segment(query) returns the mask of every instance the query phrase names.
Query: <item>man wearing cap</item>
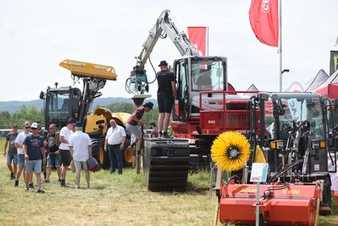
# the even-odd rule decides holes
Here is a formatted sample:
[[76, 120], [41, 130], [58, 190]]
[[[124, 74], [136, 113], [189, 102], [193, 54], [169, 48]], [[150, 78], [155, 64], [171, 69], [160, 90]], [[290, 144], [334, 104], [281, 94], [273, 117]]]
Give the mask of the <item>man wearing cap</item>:
[[[10, 178], [11, 180], [15, 179], [15, 177], [17, 169], [17, 151], [15, 145], [15, 140], [18, 134], [17, 131], [17, 126], [13, 126], [11, 131], [6, 137], [6, 139], [4, 149], [4, 156], [6, 157], [7, 163], [8, 168], [10, 172]], [[7, 149], [8, 147], [8, 151]]]
[[62, 167], [61, 170], [61, 174], [60, 183], [62, 187], [66, 186], [66, 173], [69, 166], [71, 162], [72, 158], [70, 151], [69, 143], [69, 139], [75, 128], [75, 123], [76, 123], [74, 119], [69, 119], [66, 126], [63, 127], [60, 131], [59, 137], [60, 139], [59, 151], [60, 151], [61, 163]]
[[127, 122], [126, 129], [128, 134], [134, 136], [135, 138], [134, 144], [137, 143], [137, 142], [142, 135], [142, 131], [141, 128], [143, 125], [142, 116], [143, 118], [144, 112], [148, 112], [153, 109], [153, 104], [152, 102], [148, 102], [144, 104], [136, 109], [131, 115], [128, 119]]
[[105, 140], [105, 147], [107, 147], [108, 154], [110, 161], [111, 173], [115, 172], [116, 169], [118, 169], [118, 173], [122, 175], [123, 161], [123, 151], [126, 138], [126, 134], [124, 128], [118, 125], [114, 119], [110, 119], [110, 127], [107, 132]]
[[170, 117], [175, 99], [176, 99], [176, 84], [175, 77], [174, 73], [169, 70], [168, 65], [166, 61], [161, 61], [159, 65], [160, 69], [156, 76], [158, 84], [157, 97], [158, 105], [159, 109], [158, 126], [159, 135], [167, 138], [167, 130], [169, 125]]
[[47, 167], [46, 178], [45, 182], [49, 184], [50, 173], [51, 175], [52, 168], [56, 168], [58, 177], [60, 182], [61, 171], [60, 170], [60, 160], [61, 162], [60, 156], [60, 152], [58, 147], [59, 145], [59, 135], [57, 131], [56, 125], [52, 123], [52, 124], [49, 125], [48, 132], [47, 137], [46, 135], [45, 146], [48, 154], [47, 157]]
[[25, 155], [26, 165], [25, 164], [26, 176], [26, 190], [29, 190], [30, 187], [29, 184], [32, 180], [32, 177], [33, 171], [36, 178], [37, 186], [38, 187], [37, 192], [40, 193], [44, 193], [41, 186], [41, 177], [42, 159], [44, 151], [44, 139], [41, 135], [40, 137], [40, 132], [38, 126], [38, 125], [35, 121], [31, 126], [32, 134], [26, 137], [24, 143], [23, 142], [23, 147]]
[[[23, 146], [25, 139], [30, 133], [30, 122], [26, 121], [24, 124], [24, 126], [23, 131], [19, 133], [15, 140], [15, 146], [17, 149], [17, 168], [18, 166], [16, 178], [14, 186], [18, 186], [19, 184], [19, 180], [24, 169], [25, 163], [25, 158]], [[26, 180], [25, 175], [25, 171], [24, 174], [24, 180]]]
[[80, 188], [80, 180], [81, 170], [85, 170], [85, 176], [87, 184], [87, 188], [90, 188], [90, 177], [87, 162], [89, 158], [91, 155], [91, 140], [88, 134], [85, 133], [80, 130], [82, 129], [79, 124], [78, 126], [77, 124], [76, 131], [70, 135], [69, 142], [70, 151], [72, 155], [75, 167], [76, 175], [76, 184], [77, 188]]

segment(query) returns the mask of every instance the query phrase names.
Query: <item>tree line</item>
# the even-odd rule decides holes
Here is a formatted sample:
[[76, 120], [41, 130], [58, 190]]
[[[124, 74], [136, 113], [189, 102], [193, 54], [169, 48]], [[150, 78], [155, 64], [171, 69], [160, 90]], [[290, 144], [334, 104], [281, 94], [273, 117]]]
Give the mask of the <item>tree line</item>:
[[[43, 110], [40, 110], [34, 107], [28, 106], [22, 106], [20, 109], [13, 113], [7, 112], [9, 111], [0, 112], [0, 129], [6, 129], [10, 128], [14, 125], [16, 125], [20, 128], [24, 123], [24, 121], [28, 120], [32, 122], [36, 122], [44, 124], [44, 114]], [[115, 103], [103, 107], [109, 108], [112, 112], [123, 112], [132, 113], [136, 107], [132, 103]], [[156, 122], [158, 115], [158, 109], [154, 107], [153, 111], [148, 112], [144, 115], [143, 119], [147, 127], [151, 122]]]

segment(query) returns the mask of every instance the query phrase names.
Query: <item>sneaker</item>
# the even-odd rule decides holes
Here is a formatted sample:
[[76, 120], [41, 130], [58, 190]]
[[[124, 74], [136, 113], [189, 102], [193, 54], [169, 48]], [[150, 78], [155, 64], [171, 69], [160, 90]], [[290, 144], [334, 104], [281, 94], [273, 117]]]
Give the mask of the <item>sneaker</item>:
[[18, 179], [17, 181], [16, 179], [14, 185], [16, 187], [18, 187], [19, 183]]
[[38, 188], [37, 193], [45, 193], [45, 191], [41, 189], [39, 189]]
[[29, 185], [26, 185], [26, 191], [29, 191]]
[[62, 179], [60, 185], [61, 183], [61, 187], [65, 187], [66, 185], [66, 183], [64, 179]]
[[12, 173], [11, 172], [10, 177], [11, 180], [15, 179], [15, 177], [14, 173]]
[[47, 179], [46, 178], [45, 183], [50, 183], [50, 181], [51, 180]]
[[30, 183], [29, 186], [29, 188], [34, 189], [34, 187], [33, 183]]

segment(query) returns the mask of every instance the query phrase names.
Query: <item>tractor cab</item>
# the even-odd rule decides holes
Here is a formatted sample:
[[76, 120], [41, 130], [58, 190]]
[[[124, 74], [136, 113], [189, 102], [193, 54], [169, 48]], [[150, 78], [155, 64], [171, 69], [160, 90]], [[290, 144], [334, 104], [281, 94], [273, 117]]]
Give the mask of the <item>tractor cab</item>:
[[58, 88], [57, 86], [53, 88], [48, 87], [46, 93], [41, 92], [40, 98], [45, 100], [45, 121], [49, 124], [53, 123], [57, 125], [57, 127], [61, 127], [66, 124], [67, 120], [71, 118], [77, 119], [79, 111], [81, 98], [81, 93], [80, 89], [76, 88], [68, 87], [62, 87]]
[[[327, 127], [328, 123], [327, 112], [328, 101], [324, 98], [318, 95], [310, 93], [261, 93], [254, 99], [252, 109], [256, 110], [259, 109], [259, 124], [252, 130], [260, 131], [257, 142], [261, 146], [268, 150], [270, 169], [272, 171], [277, 172], [291, 162], [296, 164], [302, 174], [322, 173], [327, 174], [328, 170], [328, 146]], [[289, 156], [281, 156], [278, 152], [288, 153]]]

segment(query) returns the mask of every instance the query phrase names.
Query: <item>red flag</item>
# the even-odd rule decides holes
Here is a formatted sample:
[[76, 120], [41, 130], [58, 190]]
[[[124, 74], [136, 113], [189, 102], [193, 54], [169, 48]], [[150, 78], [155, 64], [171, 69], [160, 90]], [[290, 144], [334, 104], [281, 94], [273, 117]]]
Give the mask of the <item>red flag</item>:
[[258, 40], [265, 44], [276, 47], [278, 46], [279, 25], [278, 12], [278, 0], [252, 0], [249, 12], [249, 17], [251, 26]]
[[192, 43], [199, 51], [199, 55], [201, 56], [205, 56], [207, 52], [207, 27], [187, 27], [188, 35], [189, 39]]

